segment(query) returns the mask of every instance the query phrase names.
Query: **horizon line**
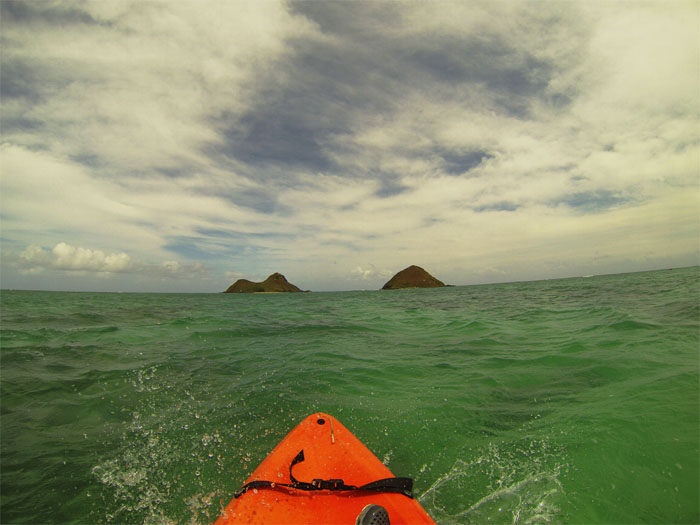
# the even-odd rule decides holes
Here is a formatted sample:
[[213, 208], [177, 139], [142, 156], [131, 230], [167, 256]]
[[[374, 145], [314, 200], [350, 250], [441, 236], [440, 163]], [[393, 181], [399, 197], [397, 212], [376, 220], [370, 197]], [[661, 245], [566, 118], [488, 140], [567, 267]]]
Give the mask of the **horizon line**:
[[[652, 272], [682, 270], [693, 268], [700, 268], [700, 263], [695, 265], [675, 267], [669, 267], [644, 270], [637, 270], [604, 274], [580, 275], [564, 277], [524, 279], [509, 281], [496, 281], [485, 283], [459, 284], [447, 284], [443, 287], [415, 288], [405, 288], [409, 290], [444, 288], [470, 287], [475, 286], [487, 286], [503, 284], [511, 284], [548, 281], [602, 277]], [[176, 291], [169, 292], [157, 291], [110, 291], [88, 290], [56, 290], [13, 288], [0, 288], [0, 293], [17, 291], [24, 292], [65, 293], [93, 293], [116, 294], [167, 294], [196, 295], [200, 294], [213, 295], [224, 294], [225, 291], [180, 292]], [[394, 292], [400, 290], [384, 290], [380, 288], [369, 288], [365, 289], [337, 290], [304, 290], [300, 292], [276, 292], [283, 295], [302, 293], [339, 293], [380, 291], [387, 292]], [[253, 293], [234, 293], [228, 295], [256, 295]]]

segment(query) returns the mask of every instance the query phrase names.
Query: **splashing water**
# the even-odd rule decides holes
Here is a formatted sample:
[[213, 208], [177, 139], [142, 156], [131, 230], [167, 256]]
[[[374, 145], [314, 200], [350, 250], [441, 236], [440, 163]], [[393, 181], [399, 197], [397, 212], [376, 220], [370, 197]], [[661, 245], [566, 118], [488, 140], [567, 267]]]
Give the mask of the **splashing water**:
[[436, 480], [418, 499], [422, 504], [441, 511], [434, 518], [441, 521], [463, 523], [548, 523], [557, 522], [560, 510], [557, 502], [564, 497], [564, 490], [559, 478], [562, 470], [567, 468], [564, 451], [560, 448], [554, 449], [545, 440], [534, 440], [527, 443], [489, 445], [487, 449], [469, 461], [457, 459], [448, 472]]

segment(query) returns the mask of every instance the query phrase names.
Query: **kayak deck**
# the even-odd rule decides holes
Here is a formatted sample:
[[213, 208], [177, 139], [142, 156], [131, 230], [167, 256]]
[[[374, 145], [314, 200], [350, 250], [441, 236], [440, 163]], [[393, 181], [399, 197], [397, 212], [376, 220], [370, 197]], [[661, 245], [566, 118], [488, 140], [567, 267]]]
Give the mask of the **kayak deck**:
[[[304, 419], [281, 441], [250, 476], [246, 482], [266, 481], [272, 483], [247, 490], [228, 504], [215, 523], [221, 525], [232, 523], [274, 523], [284, 524], [305, 523], [312, 524], [353, 523], [366, 505], [374, 504], [385, 507], [392, 525], [403, 523], [434, 523], [417, 501], [401, 493], [354, 490], [301, 490], [278, 484], [294, 485], [297, 481], [306, 486], [314, 480], [342, 480], [343, 485], [359, 487], [386, 478], [393, 478], [392, 472], [340, 422], [328, 414], [316, 413]], [[303, 449], [303, 458], [300, 462], [297, 457]]]

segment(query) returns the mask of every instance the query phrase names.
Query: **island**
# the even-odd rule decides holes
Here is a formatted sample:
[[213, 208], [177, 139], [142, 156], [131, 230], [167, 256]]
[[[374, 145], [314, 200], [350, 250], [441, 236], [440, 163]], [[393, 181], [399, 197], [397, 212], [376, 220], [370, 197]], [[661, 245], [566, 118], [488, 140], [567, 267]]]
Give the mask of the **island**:
[[280, 273], [274, 273], [262, 282], [252, 282], [246, 279], [239, 279], [228, 288], [224, 293], [274, 293], [297, 292], [304, 292], [296, 286], [288, 282], [286, 278]]
[[445, 287], [445, 284], [431, 275], [425, 270], [418, 266], [412, 265], [393, 276], [381, 289], [386, 290], [413, 288], [426, 288]]

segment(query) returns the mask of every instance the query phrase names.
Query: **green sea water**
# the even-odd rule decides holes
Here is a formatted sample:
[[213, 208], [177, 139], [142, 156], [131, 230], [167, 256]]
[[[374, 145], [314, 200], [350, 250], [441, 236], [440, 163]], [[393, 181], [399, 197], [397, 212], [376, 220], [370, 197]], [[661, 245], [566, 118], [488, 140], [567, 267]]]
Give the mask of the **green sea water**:
[[398, 476], [413, 476], [415, 496], [437, 523], [699, 523], [699, 374], [700, 274], [697, 268], [560, 280], [416, 290], [291, 294], [132, 294], [2, 291], [0, 352], [0, 523], [207, 523], [215, 518], [250, 472], [295, 424], [315, 410], [334, 414]]

